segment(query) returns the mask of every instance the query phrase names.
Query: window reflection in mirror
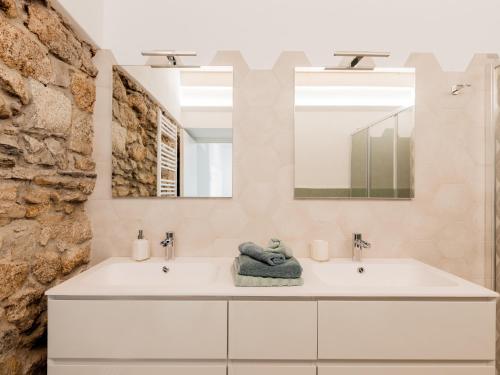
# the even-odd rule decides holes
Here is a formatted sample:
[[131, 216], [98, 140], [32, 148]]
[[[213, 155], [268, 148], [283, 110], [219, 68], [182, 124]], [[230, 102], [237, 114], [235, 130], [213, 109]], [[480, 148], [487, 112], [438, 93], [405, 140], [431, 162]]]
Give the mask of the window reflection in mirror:
[[153, 68], [149, 66], [114, 66], [113, 71], [113, 93], [112, 156], [113, 163], [112, 184], [113, 197], [232, 197], [232, 140], [233, 74], [231, 67], [173, 68]]
[[357, 198], [408, 199], [414, 197], [414, 116], [415, 94], [415, 70], [410, 68], [394, 69], [354, 70], [328, 70], [321, 68], [297, 68], [295, 74], [295, 198]]

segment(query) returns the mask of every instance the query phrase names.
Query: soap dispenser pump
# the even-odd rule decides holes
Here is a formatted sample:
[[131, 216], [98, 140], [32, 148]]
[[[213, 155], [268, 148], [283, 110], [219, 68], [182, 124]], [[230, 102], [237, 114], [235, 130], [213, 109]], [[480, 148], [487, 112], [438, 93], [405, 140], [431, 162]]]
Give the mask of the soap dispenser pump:
[[150, 254], [149, 241], [145, 239], [144, 240], [143, 229], [139, 230], [139, 231], [137, 239], [134, 241], [133, 246], [133, 251], [132, 258], [137, 261], [142, 261], [147, 259], [150, 258]]

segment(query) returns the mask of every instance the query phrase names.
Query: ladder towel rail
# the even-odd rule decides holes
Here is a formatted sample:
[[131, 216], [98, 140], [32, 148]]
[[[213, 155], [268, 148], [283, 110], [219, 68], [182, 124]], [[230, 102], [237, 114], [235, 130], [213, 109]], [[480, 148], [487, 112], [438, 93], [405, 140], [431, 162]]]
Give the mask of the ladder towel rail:
[[[177, 197], [177, 167], [178, 163], [177, 150], [177, 126], [169, 121], [169, 119], [163, 115], [162, 111], [159, 108], [157, 118], [157, 197]], [[167, 171], [173, 172], [174, 176], [174, 179], [167, 179], [163, 177], [163, 173]], [[168, 143], [163, 142], [165, 137], [171, 141]]]

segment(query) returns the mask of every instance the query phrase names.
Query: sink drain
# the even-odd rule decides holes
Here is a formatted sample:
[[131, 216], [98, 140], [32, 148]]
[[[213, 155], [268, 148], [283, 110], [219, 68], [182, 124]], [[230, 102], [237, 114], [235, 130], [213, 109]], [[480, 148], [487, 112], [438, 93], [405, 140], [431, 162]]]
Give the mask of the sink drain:
[[365, 272], [365, 271], [364, 267], [359, 267], [357, 270], [358, 273], [361, 274]]
[[164, 266], [163, 265], [162, 270], [164, 273], [168, 273], [169, 272], [169, 268], [166, 266]]

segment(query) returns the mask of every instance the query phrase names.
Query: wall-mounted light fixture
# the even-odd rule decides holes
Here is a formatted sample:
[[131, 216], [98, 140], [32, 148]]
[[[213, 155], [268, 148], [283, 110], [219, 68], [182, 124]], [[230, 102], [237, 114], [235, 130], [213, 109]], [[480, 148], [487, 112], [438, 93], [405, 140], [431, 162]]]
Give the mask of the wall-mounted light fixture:
[[467, 83], [463, 83], [465, 84], [456, 84], [452, 86], [451, 90], [451, 94], [454, 95], [459, 95], [465, 87], [466, 88], [471, 87], [471, 84]]
[[166, 57], [166, 64], [151, 64], [150, 66], [153, 68], [199, 68], [199, 66], [189, 65], [185, 65], [179, 64], [178, 57], [191, 56], [197, 56], [197, 53], [193, 51], [188, 51], [166, 50], [155, 50], [153, 51], [143, 51], [141, 56], [158, 57]]
[[332, 70], [373, 70], [374, 67], [362, 67], [358, 66], [362, 59], [368, 57], [372, 58], [375, 57], [390, 57], [390, 52], [384, 52], [380, 51], [376, 52], [370, 51], [334, 51], [334, 56], [339, 57], [350, 57], [351, 59], [346, 66], [336, 67], [329, 67], [325, 69]]

